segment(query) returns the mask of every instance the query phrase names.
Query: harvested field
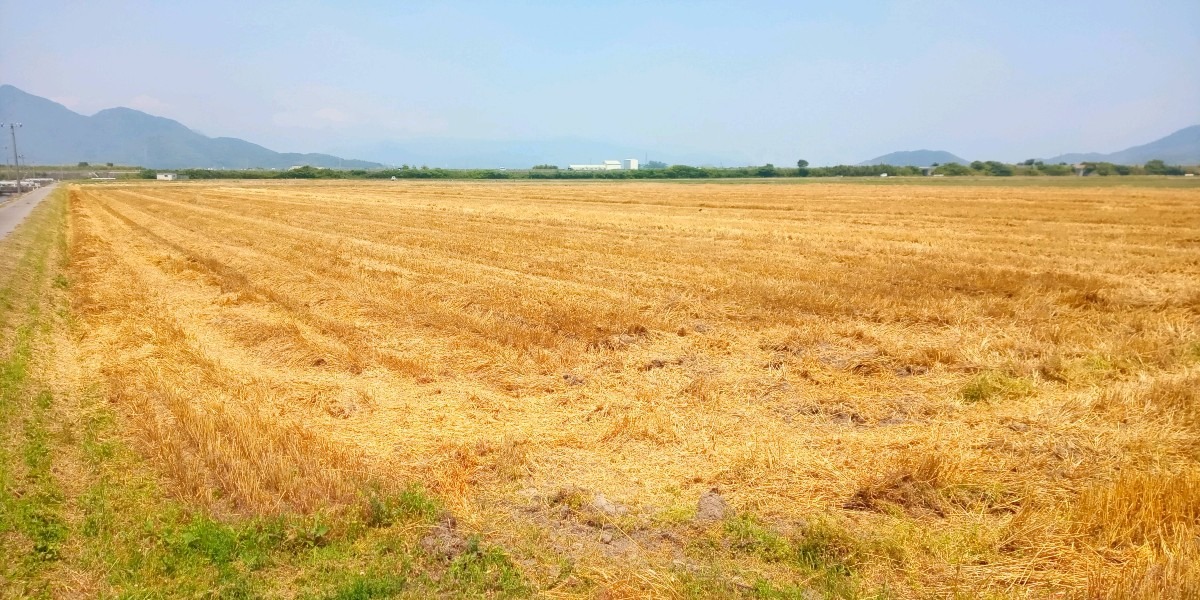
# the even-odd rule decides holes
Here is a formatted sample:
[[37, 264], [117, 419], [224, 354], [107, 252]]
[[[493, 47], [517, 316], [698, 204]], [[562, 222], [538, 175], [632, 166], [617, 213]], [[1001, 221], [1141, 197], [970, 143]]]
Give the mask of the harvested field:
[[792, 593], [808, 589], [836, 596], [1023, 595], [1200, 592], [1200, 405], [1200, 188], [1020, 187], [823, 184], [265, 183], [79, 185], [69, 189], [73, 310], [81, 325], [82, 378], [100, 387], [121, 416], [122, 428], [174, 495], [222, 515], [309, 513], [353, 504], [367, 486], [420, 484], [444, 501], [462, 528], [504, 548], [538, 590], [591, 594]]

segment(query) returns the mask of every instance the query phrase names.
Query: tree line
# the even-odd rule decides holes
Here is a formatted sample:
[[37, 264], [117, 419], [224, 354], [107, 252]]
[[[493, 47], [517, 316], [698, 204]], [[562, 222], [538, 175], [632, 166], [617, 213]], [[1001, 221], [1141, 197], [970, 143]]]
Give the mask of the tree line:
[[[192, 179], [595, 179], [600, 180], [653, 179], [721, 179], [725, 178], [832, 177], [922, 176], [927, 174], [947, 176], [1068, 176], [1077, 174], [1075, 165], [1047, 164], [1032, 159], [1016, 164], [993, 161], [975, 161], [968, 164], [948, 163], [927, 168], [895, 165], [840, 165], [811, 168], [806, 160], [799, 160], [796, 167], [778, 167], [772, 164], [741, 167], [703, 167], [657, 163], [639, 170], [575, 171], [560, 169], [552, 165], [539, 165], [529, 170], [455, 169], [403, 166], [397, 168], [343, 170], [305, 166], [283, 171], [272, 170], [188, 169], [172, 171], [186, 175]], [[1120, 165], [1103, 162], [1087, 162], [1080, 165], [1083, 174], [1101, 176], [1150, 175], [1181, 175], [1198, 170], [1167, 164], [1160, 160], [1152, 160], [1141, 166]], [[141, 177], [154, 180], [158, 171], [147, 169], [141, 171]]]

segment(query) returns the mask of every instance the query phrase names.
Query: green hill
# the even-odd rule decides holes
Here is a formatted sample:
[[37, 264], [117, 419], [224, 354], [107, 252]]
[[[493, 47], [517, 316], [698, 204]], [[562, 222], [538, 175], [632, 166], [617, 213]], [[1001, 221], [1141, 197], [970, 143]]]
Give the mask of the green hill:
[[894, 152], [860, 163], [860, 166], [883, 165], [925, 167], [935, 164], [946, 164], [951, 163], [968, 164], [966, 160], [946, 151], [924, 150], [917, 150], [913, 151], [902, 151]]
[[159, 169], [200, 168], [237, 169], [248, 168], [286, 168], [298, 165], [367, 169], [381, 167], [379, 163], [345, 159], [325, 154], [280, 153], [237, 138], [211, 138], [198, 133], [176, 121], [121, 107], [103, 110], [91, 116], [78, 114], [53, 101], [30, 94], [10, 85], [0, 85], [0, 122], [20, 122], [23, 126], [18, 135], [19, 150], [27, 164], [74, 164], [80, 162], [127, 164]]
[[1112, 153], [1076, 153], [1060, 155], [1044, 161], [1048, 163], [1055, 164], [1062, 162], [1073, 164], [1083, 162], [1107, 162], [1116, 164], [1139, 165], [1157, 159], [1172, 165], [1193, 165], [1200, 164], [1200, 125], [1193, 125], [1147, 144], [1136, 146]]

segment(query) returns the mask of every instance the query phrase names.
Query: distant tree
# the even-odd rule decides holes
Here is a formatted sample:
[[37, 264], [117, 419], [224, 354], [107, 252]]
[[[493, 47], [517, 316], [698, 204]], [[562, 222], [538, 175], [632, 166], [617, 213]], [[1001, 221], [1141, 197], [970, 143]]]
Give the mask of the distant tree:
[[664, 162], [654, 160], [650, 160], [645, 163], [647, 164], [641, 166], [641, 168], [646, 169], [664, 169], [669, 166]]
[[1042, 174], [1053, 176], [1063, 176], [1072, 174], [1072, 169], [1068, 166], [1064, 164], [1054, 165], [1037, 164], [1037, 168]]
[[79, 162], [77, 166], [80, 167], [86, 167], [90, 166], [88, 162], [81, 162], [83, 161]]
[[801, 169], [805, 169], [809, 166], [809, 162], [807, 160], [801, 159], [797, 161], [797, 168]]
[[776, 167], [772, 164], [769, 163], [759, 168], [755, 171], [756, 175], [760, 177], [775, 177], [778, 173]]
[[1130, 174], [1131, 170], [1128, 166], [1122, 165], [1118, 165], [1108, 162], [1084, 162], [1085, 173], [1089, 174], [1093, 174], [1101, 176], [1124, 175]]
[[966, 166], [952, 162], [937, 167], [934, 171], [935, 174], [940, 174], [950, 176], [964, 176], [972, 174], [972, 170]]
[[995, 176], [1011, 176], [1014, 174], [1014, 170], [1012, 166], [1007, 164], [996, 161], [988, 161], [984, 164], [987, 172]]
[[1183, 175], [1184, 171], [1181, 167], [1166, 165], [1164, 161], [1159, 159], [1156, 159], [1146, 162], [1143, 168], [1145, 173], [1149, 175]]
[[560, 168], [555, 165], [547, 164], [540, 164], [532, 167], [532, 169], [539, 170], [556, 170]]
[[666, 169], [668, 176], [674, 178], [705, 178], [709, 176], [709, 172], [702, 168], [685, 165], [672, 165]]
[[320, 168], [314, 167], [310, 165], [306, 165], [295, 168], [289, 169], [280, 173], [278, 177], [282, 179], [306, 179], [329, 178], [336, 178], [338, 173], [330, 169]]

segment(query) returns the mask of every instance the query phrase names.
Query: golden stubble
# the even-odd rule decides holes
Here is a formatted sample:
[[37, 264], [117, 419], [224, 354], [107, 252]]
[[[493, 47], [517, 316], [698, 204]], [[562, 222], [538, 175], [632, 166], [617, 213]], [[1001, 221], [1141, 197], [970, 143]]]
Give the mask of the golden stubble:
[[[867, 572], [897, 589], [1004, 589], [1032, 584], [1082, 589], [1099, 581], [1144, 581], [1196, 527], [1197, 424], [1190, 386], [1200, 361], [1200, 194], [1195, 189], [619, 183], [193, 182], [72, 187], [74, 295], [84, 326], [85, 368], [126, 414], [132, 436], [182, 496], [232, 512], [310, 511], [350, 502], [366, 482], [419, 482], [439, 493], [466, 523], [504, 538], [503, 523], [523, 522], [522, 503], [569, 488], [602, 494], [652, 523], [716, 486], [735, 508], [781, 524], [824, 514], [882, 538], [915, 521], [923, 533], [906, 535], [905, 577], [868, 560]], [[962, 553], [938, 550], [941, 538], [967, 526], [988, 532], [975, 542], [1001, 560], [964, 567]], [[1157, 500], [1120, 521], [1109, 516], [1147, 495]], [[592, 557], [599, 573], [620, 557]]]

